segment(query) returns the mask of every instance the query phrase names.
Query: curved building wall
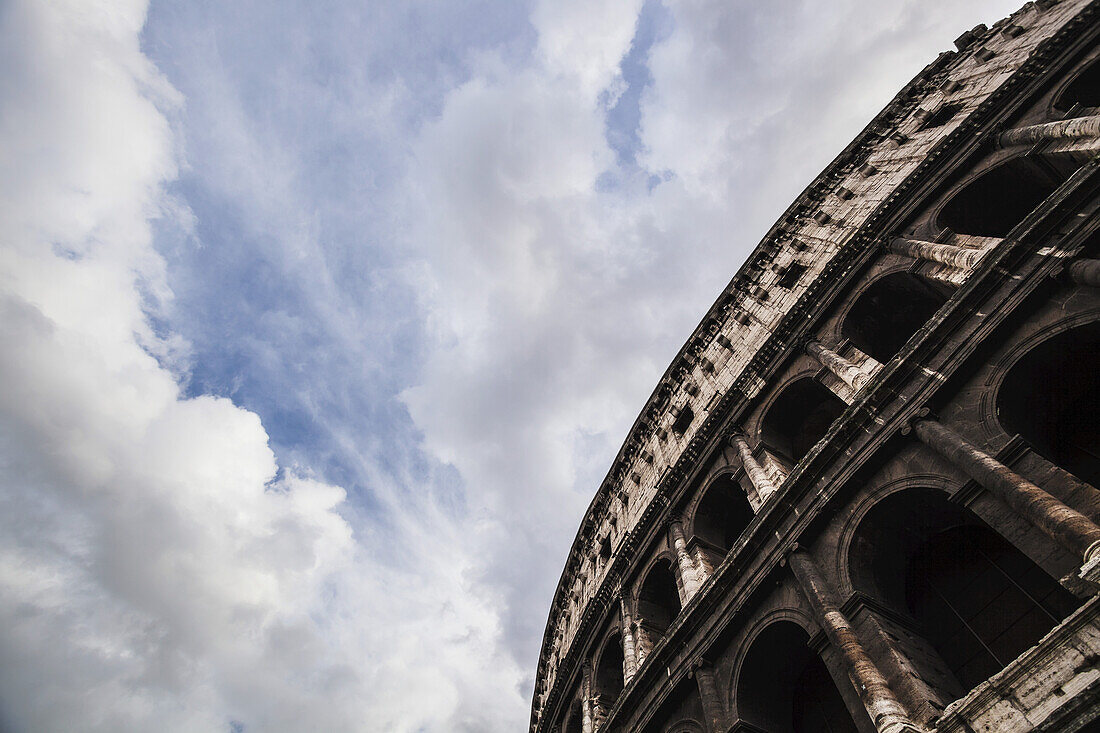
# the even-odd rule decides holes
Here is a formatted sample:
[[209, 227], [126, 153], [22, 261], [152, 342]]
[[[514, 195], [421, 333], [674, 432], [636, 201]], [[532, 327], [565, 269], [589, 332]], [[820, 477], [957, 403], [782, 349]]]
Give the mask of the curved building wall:
[[1097, 714], [1100, 648], [1093, 555], [1100, 546], [1100, 433], [1093, 418], [1100, 403], [1100, 241], [1096, 191], [1100, 189], [1100, 26], [1093, 2], [1030, 2], [992, 27], [973, 28], [910, 82], [788, 209], [720, 296], [657, 385], [583, 519], [553, 600], [540, 657], [531, 716], [531, 731], [575, 731], [1078, 730]]

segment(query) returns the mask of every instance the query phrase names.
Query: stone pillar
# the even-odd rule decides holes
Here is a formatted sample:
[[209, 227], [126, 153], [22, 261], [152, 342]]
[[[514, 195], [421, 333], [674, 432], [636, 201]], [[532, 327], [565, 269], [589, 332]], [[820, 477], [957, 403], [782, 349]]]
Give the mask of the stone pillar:
[[609, 713], [615, 701], [609, 701], [600, 695], [593, 695], [590, 701], [591, 716], [593, 721], [593, 731], [600, 731], [603, 727]]
[[586, 663], [582, 670], [581, 692], [582, 724], [582, 733], [595, 733], [592, 696], [592, 672], [590, 666]]
[[[751, 485], [757, 494], [754, 506], [758, 508], [775, 492], [776, 488], [765, 470], [756, 460], [743, 434], [738, 432], [732, 434], [729, 439], [730, 445], [736, 449], [743, 467]], [[750, 501], [754, 498], [750, 496]]]
[[648, 631], [643, 618], [638, 617], [633, 625], [635, 632], [635, 639], [637, 662], [637, 669], [641, 668], [649, 654], [653, 650], [654, 643]]
[[716, 564], [720, 564], [721, 560], [715, 562], [704, 545], [697, 541], [692, 556], [697, 569], [701, 584], [706, 582], [707, 579], [713, 575]]
[[985, 251], [961, 247], [953, 245], [902, 238], [894, 238], [889, 245], [889, 250], [894, 253], [914, 259], [931, 261], [964, 270], [972, 268], [983, 258]]
[[831, 644], [841, 654], [847, 674], [876, 728], [881, 733], [919, 732], [906, 711], [889, 686], [884, 676], [867, 653], [850, 622], [841, 612], [835, 594], [825, 581], [812, 558], [803, 550], [797, 549], [786, 558], [792, 572], [817, 621]]
[[997, 141], [999, 146], [1003, 148], [1019, 145], [1029, 145], [1041, 142], [1052, 141], [1060, 141], [1100, 137], [1100, 116], [1090, 116], [1064, 120], [1012, 129], [1001, 133]]
[[728, 726], [725, 708], [715, 680], [713, 667], [709, 661], [702, 659], [695, 662], [692, 673], [696, 681], [704, 713], [707, 733], [726, 733]]
[[636, 672], [638, 664], [637, 651], [634, 634], [634, 625], [627, 607], [627, 602], [625, 597], [620, 596], [621, 626], [621, 636], [623, 648], [624, 666], [623, 670], [624, 680], [624, 685], [629, 684]]
[[956, 466], [1015, 510], [1018, 514], [1086, 563], [1096, 557], [1100, 551], [1100, 528], [1087, 517], [1059, 500], [965, 440], [962, 436], [935, 420], [920, 417], [912, 423], [912, 430], [919, 440]]
[[853, 363], [834, 351], [826, 347], [816, 340], [809, 340], [805, 347], [807, 353], [851, 388], [856, 393], [869, 381], [869, 377], [865, 374]]
[[1100, 288], [1100, 260], [1094, 259], [1079, 259], [1070, 263], [1067, 267], [1067, 274], [1073, 282], [1083, 285]]
[[673, 517], [669, 522], [668, 528], [670, 541], [677, 559], [677, 567], [680, 579], [680, 586], [683, 592], [681, 604], [685, 606], [698, 591], [702, 584], [693, 559], [687, 549], [687, 544], [681, 521], [678, 517]]

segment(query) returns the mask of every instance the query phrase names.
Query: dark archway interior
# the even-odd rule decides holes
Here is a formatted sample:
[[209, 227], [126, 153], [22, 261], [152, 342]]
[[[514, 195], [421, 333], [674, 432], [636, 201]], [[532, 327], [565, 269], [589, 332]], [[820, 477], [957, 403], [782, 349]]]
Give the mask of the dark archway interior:
[[570, 706], [563, 729], [563, 733], [582, 733], [583, 729], [583, 717], [581, 707], [581, 701], [576, 698]]
[[1097, 420], [1100, 396], [1100, 322], [1067, 331], [1044, 342], [1027, 354], [1010, 370], [998, 393], [997, 408], [1000, 419], [1007, 432], [1018, 434], [1036, 451], [1052, 462], [1094, 486], [1100, 486], [1100, 424]]
[[616, 633], [606, 643], [600, 655], [596, 669], [596, 692], [609, 706], [613, 704], [623, 690], [624, 684], [623, 666], [624, 658], [620, 636]]
[[1021, 158], [1015, 158], [988, 171], [956, 193], [940, 212], [937, 221], [938, 225], [960, 234], [995, 237], [1004, 237], [1060, 185], [1068, 176]]
[[1064, 113], [1077, 105], [1081, 108], [1091, 108], [1100, 106], [1100, 60], [1096, 60], [1089, 65], [1058, 95], [1053, 105], [1054, 109]]
[[734, 479], [732, 475], [727, 474], [716, 479], [707, 490], [706, 494], [699, 504], [694, 517], [694, 533], [697, 538], [720, 551], [724, 557], [754, 517], [753, 511], [742, 488]]
[[1031, 646], [1074, 609], [1073, 597], [1022, 554], [987, 527], [974, 525], [954, 528], [933, 536], [910, 561], [906, 579], [908, 608], [927, 630], [929, 639], [941, 654], [964, 689], [969, 690], [1000, 670]]
[[783, 621], [768, 627], [757, 637], [745, 658], [739, 677], [737, 695], [740, 719], [770, 733], [856, 733], [857, 728], [841, 696], [820, 657], [807, 646], [808, 635], [795, 623]]
[[670, 562], [663, 558], [652, 567], [641, 588], [638, 613], [639, 621], [656, 631], [663, 633], [680, 612], [681, 606], [676, 582]]
[[1032, 561], [962, 507], [949, 503], [945, 495], [934, 490], [914, 489], [892, 495], [875, 507], [862, 522], [854, 539], [850, 560], [853, 580], [859, 588], [913, 618], [952, 676], [949, 692], [960, 696], [1003, 668], [1070, 613], [1078, 601]]
[[857, 348], [883, 364], [888, 363], [902, 347], [947, 301], [949, 292], [946, 287], [933, 284], [920, 277], [907, 272], [889, 274], [873, 282], [857, 299], [845, 318], [841, 333]]
[[845, 403], [828, 389], [812, 378], [807, 377], [799, 380], [786, 387], [766, 413], [762, 425], [762, 440], [771, 451], [794, 464], [798, 462], [824, 435], [846, 407]]

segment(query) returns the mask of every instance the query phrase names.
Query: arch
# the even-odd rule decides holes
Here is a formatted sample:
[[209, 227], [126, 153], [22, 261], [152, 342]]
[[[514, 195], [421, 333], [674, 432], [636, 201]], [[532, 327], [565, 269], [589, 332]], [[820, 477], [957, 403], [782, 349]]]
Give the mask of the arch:
[[838, 582], [838, 589], [845, 598], [860, 586], [857, 578], [852, 575], [851, 553], [855, 550], [855, 537], [867, 514], [887, 496], [902, 491], [915, 488], [938, 491], [948, 497], [965, 485], [956, 478], [941, 474], [927, 473], [909, 473], [870, 489], [868, 494], [859, 499], [845, 511], [846, 517], [839, 532], [835, 560], [835, 569]]
[[1094, 59], [1081, 70], [1071, 77], [1069, 81], [1055, 96], [1052, 103], [1052, 110], [1061, 113], [1065, 113], [1076, 107], [1080, 109], [1100, 107], [1100, 59]]
[[735, 689], [738, 717], [743, 722], [774, 733], [807, 733], [827, 730], [836, 733], [856, 733], [857, 727], [821, 658], [808, 646], [809, 636], [802, 626], [790, 620], [778, 620], [766, 626], [756, 634], [748, 648], [738, 673]]
[[683, 719], [671, 724], [664, 729], [664, 733], [705, 733], [705, 728], [696, 721], [688, 719]]
[[875, 280], [861, 292], [845, 315], [841, 327], [841, 335], [861, 351], [883, 364], [888, 363], [909, 340], [946, 302], [950, 292], [948, 288], [906, 271], [888, 274]]
[[583, 733], [583, 717], [582, 702], [579, 698], [575, 698], [568, 708], [562, 729], [562, 733]]
[[[761, 395], [761, 402], [759, 408], [751, 412], [741, 425], [744, 434], [752, 438], [748, 443], [756, 449], [763, 447], [764, 421], [770, 411], [789, 386], [806, 378], [813, 378], [821, 373], [821, 365], [810, 357], [805, 357], [794, 369], [769, 384], [770, 389]], [[743, 477], [744, 471], [738, 455], [729, 468], [739, 478]]]
[[951, 695], [960, 696], [1000, 670], [1071, 613], [1079, 602], [1026, 556], [964, 508], [949, 501], [940, 489], [914, 488], [894, 492], [874, 505], [857, 527], [848, 556], [854, 586], [914, 622], [943, 664], [933, 665], [948, 670], [942, 681]]
[[691, 515], [690, 532], [699, 542], [718, 555], [716, 559], [720, 562], [755, 516], [742, 487], [736, 480], [734, 472], [728, 471], [720, 474], [711, 481], [702, 494]]
[[809, 638], [818, 628], [807, 611], [799, 607], [785, 605], [773, 609], [754, 619], [750, 625], [744, 629], [740, 642], [736, 644], [734, 659], [726, 679], [715, 681], [728, 691], [727, 700], [728, 708], [735, 717], [740, 717], [738, 710], [739, 701], [736, 694], [737, 682], [740, 678], [747, 654], [763, 630], [776, 623], [783, 622], [793, 623], [803, 630]]
[[624, 656], [621, 636], [616, 630], [606, 639], [595, 664], [595, 693], [606, 703], [607, 707], [612, 707], [624, 688]]
[[661, 557], [651, 565], [640, 588], [638, 602], [637, 621], [644, 624], [650, 629], [663, 635], [681, 610], [681, 605], [677, 583], [671, 562], [667, 557]]
[[936, 222], [940, 228], [967, 235], [993, 237], [1004, 237], [1067, 179], [1069, 174], [1024, 158], [1016, 156], [978, 175], [956, 191], [937, 213]]
[[846, 404], [830, 390], [811, 377], [804, 377], [787, 384], [768, 408], [761, 422], [761, 440], [770, 451], [794, 465], [823, 437], [837, 417], [845, 410]]
[[1055, 334], [1031, 348], [1009, 368], [997, 391], [995, 403], [999, 422], [1007, 433], [1020, 435], [1037, 453], [1095, 487], [1100, 487], [1100, 428], [1095, 421], [1100, 404], [1100, 322], [1094, 321]]

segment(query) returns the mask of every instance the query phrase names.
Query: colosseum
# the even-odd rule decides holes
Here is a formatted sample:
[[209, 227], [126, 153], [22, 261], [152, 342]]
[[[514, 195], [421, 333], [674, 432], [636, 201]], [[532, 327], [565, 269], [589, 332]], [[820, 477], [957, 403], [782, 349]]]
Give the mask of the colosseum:
[[653, 731], [657, 733], [1100, 730], [1100, 635], [1100, 261], [1100, 2], [1036, 0], [991, 27], [975, 26], [915, 77], [801, 194], [753, 251], [677, 355], [642, 410], [583, 518], [555, 593], [541, 649], [530, 726], [532, 732]]

